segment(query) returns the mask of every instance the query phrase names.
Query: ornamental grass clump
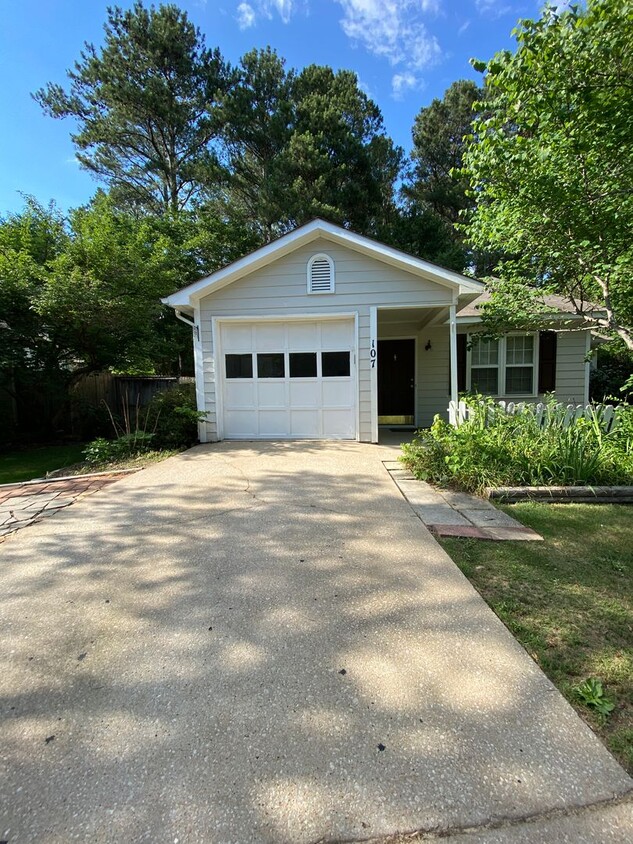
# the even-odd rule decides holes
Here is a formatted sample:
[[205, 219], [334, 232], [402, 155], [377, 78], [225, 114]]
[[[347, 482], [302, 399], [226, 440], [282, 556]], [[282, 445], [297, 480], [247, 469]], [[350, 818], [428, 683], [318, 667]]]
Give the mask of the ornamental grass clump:
[[469, 417], [456, 427], [437, 417], [429, 430], [419, 432], [411, 444], [403, 446], [403, 461], [416, 477], [443, 486], [451, 486], [475, 492], [491, 486], [576, 485], [608, 485], [633, 484], [633, 407], [618, 407], [616, 423], [608, 433], [597, 412], [570, 421], [566, 409], [552, 401], [547, 405], [545, 413], [539, 414], [534, 406], [524, 405], [511, 414], [493, 400], [478, 396], [468, 401]]

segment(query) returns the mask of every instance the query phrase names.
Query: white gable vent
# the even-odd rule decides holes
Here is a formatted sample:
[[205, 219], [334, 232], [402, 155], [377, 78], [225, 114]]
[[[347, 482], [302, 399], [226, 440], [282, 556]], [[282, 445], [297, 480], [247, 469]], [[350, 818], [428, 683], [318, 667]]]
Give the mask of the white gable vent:
[[313, 294], [334, 292], [335, 287], [334, 268], [334, 262], [327, 254], [316, 254], [309, 259], [307, 271], [308, 281], [307, 288], [309, 293]]

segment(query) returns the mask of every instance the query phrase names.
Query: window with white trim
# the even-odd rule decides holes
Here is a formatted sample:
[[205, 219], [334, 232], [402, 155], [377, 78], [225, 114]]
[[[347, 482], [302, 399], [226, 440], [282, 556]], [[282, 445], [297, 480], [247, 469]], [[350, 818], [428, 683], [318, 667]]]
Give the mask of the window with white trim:
[[537, 393], [536, 334], [511, 334], [499, 339], [479, 339], [471, 337], [471, 346], [468, 356], [468, 368], [467, 389], [487, 395], [532, 396]]
[[312, 256], [308, 262], [307, 269], [307, 289], [309, 294], [315, 294], [330, 293], [334, 292], [335, 286], [335, 282], [334, 263], [331, 257], [323, 253]]

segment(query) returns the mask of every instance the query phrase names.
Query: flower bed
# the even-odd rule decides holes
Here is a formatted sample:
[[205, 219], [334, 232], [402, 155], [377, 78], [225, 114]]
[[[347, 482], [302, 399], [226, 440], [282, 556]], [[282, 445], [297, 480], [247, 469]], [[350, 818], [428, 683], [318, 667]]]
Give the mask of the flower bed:
[[416, 477], [443, 486], [450, 486], [481, 493], [486, 487], [515, 486], [633, 485], [633, 408], [627, 405], [616, 408], [617, 422], [606, 431], [598, 413], [585, 413], [582, 417], [570, 419], [566, 408], [559, 406], [553, 401], [549, 404], [545, 416], [527, 404], [515, 413], [498, 412], [495, 400], [478, 397], [468, 400], [469, 412], [466, 419], [456, 427], [437, 417], [429, 430], [420, 432], [411, 443], [403, 446], [403, 462]]

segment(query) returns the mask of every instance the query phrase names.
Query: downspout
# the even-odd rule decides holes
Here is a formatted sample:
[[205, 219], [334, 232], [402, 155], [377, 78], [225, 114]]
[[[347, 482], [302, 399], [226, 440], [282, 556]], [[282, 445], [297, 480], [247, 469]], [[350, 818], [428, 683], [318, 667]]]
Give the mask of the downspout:
[[197, 340], [201, 339], [200, 338], [199, 331], [199, 327], [194, 320], [185, 315], [180, 311], [178, 309], [174, 309], [175, 314], [178, 319], [193, 329]]

